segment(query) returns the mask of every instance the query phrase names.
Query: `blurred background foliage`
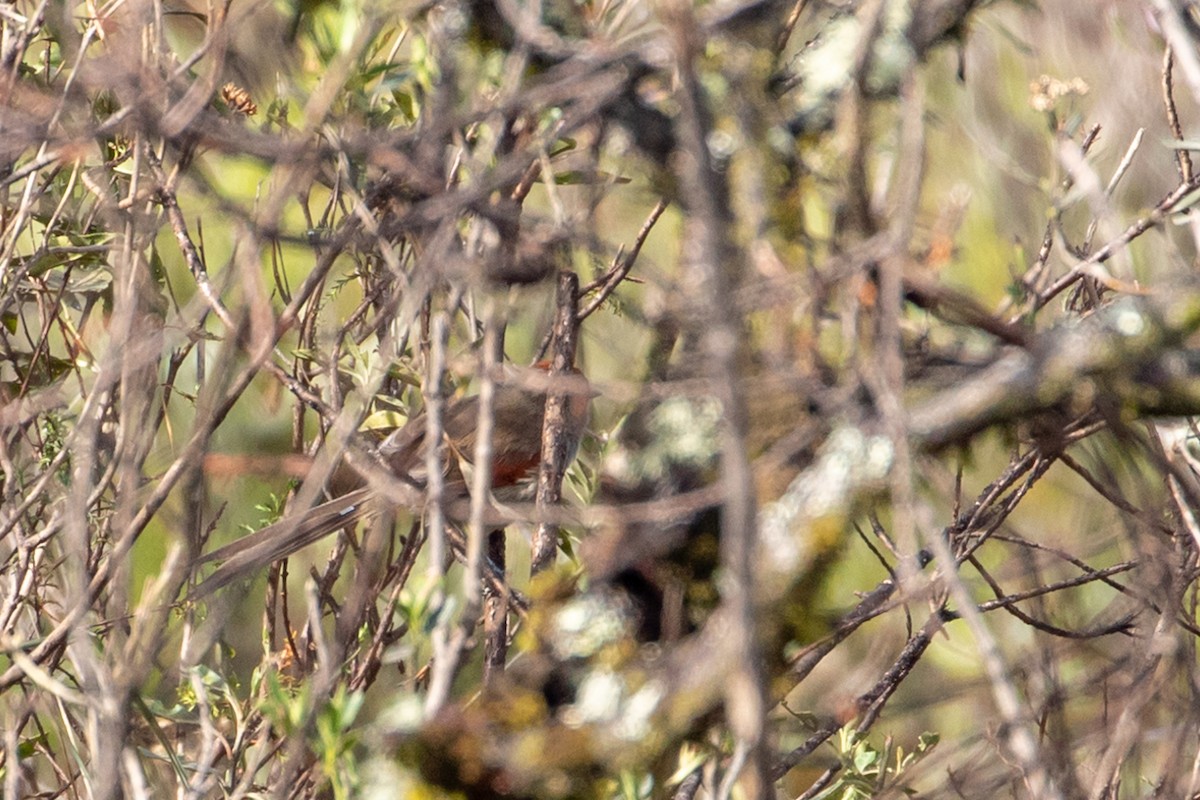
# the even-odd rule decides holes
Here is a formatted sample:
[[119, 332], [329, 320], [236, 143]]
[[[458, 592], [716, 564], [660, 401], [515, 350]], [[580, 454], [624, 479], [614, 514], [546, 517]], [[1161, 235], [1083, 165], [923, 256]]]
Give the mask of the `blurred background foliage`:
[[[0, 465], [0, 765], [4, 796], [469, 797], [1198, 797], [1198, 735], [1194, 433], [1196, 188], [1185, 154], [1197, 114], [1197, 11], [1191, 2], [891, 0], [718, 3], [596, 1], [89, 3], [13, 2], [0, 9]], [[579, 276], [578, 366], [597, 390], [579, 459], [566, 473], [557, 564], [531, 580], [530, 544], [546, 508], [512, 508], [483, 603], [513, 628], [478, 627], [469, 568], [422, 552], [424, 514], [400, 513], [394, 537], [370, 527], [318, 544], [210, 599], [191, 596], [204, 554], [284, 517], [292, 494], [313, 504], [333, 459], [416, 417], [436, 392], [465, 397], [493, 379], [488, 360], [527, 365], [554, 351], [563, 274]], [[512, 644], [494, 678], [481, 654], [497, 637]], [[448, 542], [484, 533], [451, 523]], [[1110, 344], [1109, 329], [1150, 346]], [[1069, 338], [1095, 324], [1094, 347]]]

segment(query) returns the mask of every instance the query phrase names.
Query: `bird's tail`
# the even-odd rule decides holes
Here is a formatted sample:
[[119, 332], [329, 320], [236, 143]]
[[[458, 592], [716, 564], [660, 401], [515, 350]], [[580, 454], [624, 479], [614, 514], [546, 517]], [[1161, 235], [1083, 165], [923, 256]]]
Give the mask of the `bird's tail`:
[[306, 513], [285, 518], [201, 557], [197, 563], [212, 561], [221, 562], [216, 570], [191, 590], [190, 599], [200, 599], [274, 562], [287, 557], [328, 535], [358, 521], [375, 509], [370, 490], [363, 487], [315, 507]]

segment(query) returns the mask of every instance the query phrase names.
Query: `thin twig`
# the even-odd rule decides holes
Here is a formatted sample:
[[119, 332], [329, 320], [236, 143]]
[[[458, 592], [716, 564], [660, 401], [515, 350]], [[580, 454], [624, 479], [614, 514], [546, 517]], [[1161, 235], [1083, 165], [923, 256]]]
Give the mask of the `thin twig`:
[[581, 296], [599, 289], [596, 295], [578, 314], [577, 318], [581, 322], [597, 310], [628, 275], [635, 263], [645, 241], [657, 221], [668, 206], [667, 199], [661, 199], [651, 211], [638, 233], [629, 251], [616, 257], [613, 264], [606, 273], [580, 290]]
[[[1183, 132], [1174, 96], [1174, 74], [1173, 70], [1174, 60], [1172, 48], [1168, 46], [1164, 50], [1162, 72], [1162, 88], [1164, 104], [1168, 125], [1175, 140], [1180, 141], [1184, 139]], [[1187, 150], [1181, 148], [1176, 151], [1176, 159], [1181, 182], [1185, 184], [1193, 183], [1193, 169], [1190, 154]]]

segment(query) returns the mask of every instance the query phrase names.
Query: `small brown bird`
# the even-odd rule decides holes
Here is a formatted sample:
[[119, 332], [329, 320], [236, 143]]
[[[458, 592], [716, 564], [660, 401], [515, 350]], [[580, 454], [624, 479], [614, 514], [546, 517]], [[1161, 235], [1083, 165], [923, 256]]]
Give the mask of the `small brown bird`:
[[[576, 369], [571, 375], [554, 378], [534, 371], [526, 380], [499, 383], [493, 401], [492, 491], [504, 490], [505, 497], [529, 496], [535, 484], [542, 459], [542, 432], [548, 391], [568, 393], [564, 434], [570, 459], [574, 457], [587, 422], [591, 392], [586, 380]], [[379, 508], [379, 498], [354, 470], [344, 465], [329, 483], [338, 496], [305, 512], [299, 520], [286, 518], [200, 558], [198, 563], [220, 561], [222, 565], [192, 590], [193, 599], [206, 596], [357, 521]], [[468, 479], [463, 475], [461, 463], [469, 464], [475, 453], [479, 398], [473, 396], [451, 402], [443, 413], [445, 500], [461, 500], [468, 496]], [[379, 446], [379, 454], [395, 476], [419, 489], [424, 488], [426, 417], [422, 412], [390, 436]], [[536, 370], [547, 372], [550, 364], [540, 361]]]

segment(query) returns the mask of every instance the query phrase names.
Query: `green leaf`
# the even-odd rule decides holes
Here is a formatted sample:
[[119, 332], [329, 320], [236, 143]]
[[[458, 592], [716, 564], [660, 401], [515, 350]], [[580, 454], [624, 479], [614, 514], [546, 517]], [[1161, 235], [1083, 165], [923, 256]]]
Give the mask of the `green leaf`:
[[631, 183], [633, 179], [599, 170], [569, 170], [554, 173], [554, 180], [557, 185], [596, 185], [613, 183], [618, 184], [626, 184]]
[[575, 150], [577, 146], [577, 142], [574, 138], [564, 137], [556, 142], [549, 151], [548, 156], [552, 158], [563, 154]]
[[1185, 210], [1193, 206], [1200, 198], [1200, 189], [1196, 189], [1187, 194], [1171, 207], [1168, 213], [1177, 213]]

